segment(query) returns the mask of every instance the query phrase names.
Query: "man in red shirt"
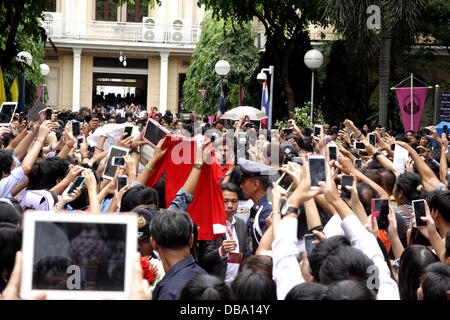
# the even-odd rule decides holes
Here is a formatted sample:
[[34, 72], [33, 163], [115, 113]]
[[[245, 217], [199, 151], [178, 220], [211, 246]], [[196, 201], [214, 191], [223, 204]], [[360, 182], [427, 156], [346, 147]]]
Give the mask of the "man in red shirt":
[[233, 156], [233, 152], [230, 140], [225, 138], [220, 138], [216, 140], [215, 140], [213, 144], [213, 148], [214, 148], [217, 160], [217, 161], [220, 165], [222, 170], [222, 177], [225, 178], [225, 176], [233, 170], [234, 165], [232, 165]]

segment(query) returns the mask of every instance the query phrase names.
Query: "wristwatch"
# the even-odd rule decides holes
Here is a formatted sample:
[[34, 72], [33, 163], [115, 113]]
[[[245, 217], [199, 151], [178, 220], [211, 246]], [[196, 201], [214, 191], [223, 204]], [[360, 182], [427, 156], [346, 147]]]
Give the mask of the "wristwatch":
[[299, 213], [299, 209], [293, 206], [287, 205], [286, 205], [282, 208], [281, 213], [281, 214], [283, 217], [289, 213], [294, 213], [298, 215]]
[[378, 156], [382, 154], [377, 150], [372, 157], [372, 158], [376, 159], [377, 155]]
[[194, 168], [201, 169], [202, 168], [202, 164], [198, 163], [195, 163], [194, 166]]

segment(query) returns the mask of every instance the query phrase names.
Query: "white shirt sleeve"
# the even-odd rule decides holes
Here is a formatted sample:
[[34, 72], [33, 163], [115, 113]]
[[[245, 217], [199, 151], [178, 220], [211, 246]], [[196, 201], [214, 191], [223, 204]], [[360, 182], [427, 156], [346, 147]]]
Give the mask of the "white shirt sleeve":
[[11, 197], [11, 191], [18, 185], [27, 180], [27, 176], [24, 173], [22, 167], [18, 167], [11, 171], [10, 175], [0, 180], [0, 197]]
[[338, 214], [334, 214], [329, 220], [324, 227], [323, 232], [327, 238], [329, 238], [333, 236], [343, 236], [345, 235], [343, 230], [341, 226], [342, 221], [339, 215]]
[[277, 236], [274, 240], [272, 244], [273, 274], [273, 278], [276, 283], [278, 300], [283, 300], [288, 292], [295, 286], [301, 283], [305, 282], [301, 274], [301, 270], [297, 258], [299, 252], [297, 244], [297, 219], [292, 217], [284, 217], [280, 222], [278, 226]]
[[400, 300], [398, 285], [390, 276], [390, 271], [387, 265], [382, 252], [374, 236], [368, 232], [357, 217], [358, 216], [352, 214], [344, 219], [341, 224], [346, 236], [350, 241], [352, 246], [364, 252], [374, 263], [378, 271], [379, 287], [377, 297], [378, 300]]

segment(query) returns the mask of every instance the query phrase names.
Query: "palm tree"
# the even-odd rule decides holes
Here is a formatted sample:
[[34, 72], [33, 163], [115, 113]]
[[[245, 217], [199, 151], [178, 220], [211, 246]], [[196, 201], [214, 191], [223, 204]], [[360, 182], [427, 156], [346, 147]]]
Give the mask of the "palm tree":
[[[410, 47], [414, 43], [414, 39], [420, 23], [420, 16], [428, 4], [428, 0], [320, 0], [320, 6], [325, 22], [325, 26], [332, 25], [339, 34], [346, 40], [353, 44], [356, 52], [363, 57], [378, 55], [379, 67], [379, 124], [386, 127], [387, 121], [387, 109], [389, 90], [389, 84], [391, 64], [391, 57], [402, 53]], [[376, 5], [380, 8], [381, 18], [381, 30], [373, 30], [369, 29], [366, 23], [370, 15], [367, 12], [367, 8], [372, 5]]]

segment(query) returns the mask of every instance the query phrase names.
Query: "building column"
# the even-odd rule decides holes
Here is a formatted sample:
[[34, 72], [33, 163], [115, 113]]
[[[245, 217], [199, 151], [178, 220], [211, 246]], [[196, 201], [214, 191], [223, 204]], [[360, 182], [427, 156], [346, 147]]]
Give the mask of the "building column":
[[168, 75], [168, 62], [169, 52], [160, 52], [160, 56], [161, 60], [160, 65], [160, 90], [159, 111], [160, 113], [164, 114], [167, 109], [167, 97]]
[[81, 55], [82, 49], [80, 48], [73, 48], [74, 55], [73, 60], [73, 82], [72, 103], [72, 111], [74, 112], [78, 112], [80, 108], [80, 87], [81, 65]]

